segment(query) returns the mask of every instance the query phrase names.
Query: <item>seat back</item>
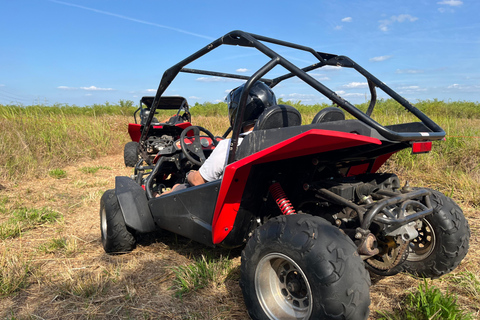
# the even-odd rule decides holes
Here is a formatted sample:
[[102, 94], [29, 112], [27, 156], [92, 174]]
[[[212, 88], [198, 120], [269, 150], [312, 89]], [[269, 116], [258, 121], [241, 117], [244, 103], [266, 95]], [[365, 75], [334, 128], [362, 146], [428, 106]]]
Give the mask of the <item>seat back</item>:
[[291, 106], [287, 105], [275, 105], [265, 109], [258, 119], [254, 127], [253, 131], [271, 129], [302, 125], [301, 124], [301, 115], [298, 110]]
[[328, 107], [319, 111], [315, 116], [312, 121], [312, 124], [315, 124], [325, 122], [336, 121], [341, 120], [345, 120], [345, 116], [344, 112], [340, 109], [336, 107]]

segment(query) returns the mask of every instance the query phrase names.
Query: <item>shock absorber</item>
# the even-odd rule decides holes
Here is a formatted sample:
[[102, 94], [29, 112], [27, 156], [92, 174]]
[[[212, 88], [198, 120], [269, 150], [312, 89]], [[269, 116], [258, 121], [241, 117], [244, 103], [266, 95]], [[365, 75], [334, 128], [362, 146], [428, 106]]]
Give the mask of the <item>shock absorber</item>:
[[279, 182], [276, 182], [271, 185], [270, 184], [269, 190], [276, 203], [281, 211], [283, 215], [287, 215], [296, 214], [296, 212], [293, 206], [287, 197], [284, 191]]

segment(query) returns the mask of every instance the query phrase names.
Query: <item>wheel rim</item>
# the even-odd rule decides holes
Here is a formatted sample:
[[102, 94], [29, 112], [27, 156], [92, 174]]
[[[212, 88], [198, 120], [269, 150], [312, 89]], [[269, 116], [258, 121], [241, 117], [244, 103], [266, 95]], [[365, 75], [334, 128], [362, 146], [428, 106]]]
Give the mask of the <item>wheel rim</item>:
[[101, 229], [102, 241], [104, 244], [106, 237], [107, 239], [107, 223], [106, 212], [105, 208], [102, 208], [101, 211]]
[[312, 310], [312, 295], [309, 283], [304, 273], [297, 263], [287, 256], [279, 253], [271, 253], [262, 258], [257, 267], [255, 275], [255, 287], [256, 293], [264, 312], [268, 315], [270, 319], [307, 319], [311, 316]]
[[410, 243], [410, 247], [409, 254], [407, 260], [410, 261], [419, 261], [423, 260], [429, 256], [432, 252], [436, 244], [436, 237], [433, 229], [431, 225], [428, 220], [424, 219], [422, 221], [422, 227], [418, 231], [419, 234], [417, 238], [413, 239]]

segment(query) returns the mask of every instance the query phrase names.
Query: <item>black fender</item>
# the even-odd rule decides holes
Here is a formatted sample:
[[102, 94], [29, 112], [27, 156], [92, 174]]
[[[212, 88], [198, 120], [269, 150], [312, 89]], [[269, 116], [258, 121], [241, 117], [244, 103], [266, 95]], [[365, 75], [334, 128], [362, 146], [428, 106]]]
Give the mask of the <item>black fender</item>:
[[129, 177], [117, 176], [115, 180], [115, 191], [126, 225], [135, 230], [142, 233], [153, 232], [156, 228], [155, 223], [148, 205], [148, 201], [145, 192], [142, 187]]

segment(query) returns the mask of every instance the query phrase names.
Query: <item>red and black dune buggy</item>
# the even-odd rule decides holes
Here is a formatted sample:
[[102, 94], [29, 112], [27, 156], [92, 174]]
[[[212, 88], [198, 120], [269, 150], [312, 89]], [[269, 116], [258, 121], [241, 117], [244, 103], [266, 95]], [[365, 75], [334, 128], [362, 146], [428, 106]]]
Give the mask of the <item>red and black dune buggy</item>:
[[[114, 190], [109, 190], [102, 196], [100, 213], [102, 241], [106, 253], [119, 253], [134, 250], [136, 234], [164, 229], [213, 247], [234, 247], [243, 246], [240, 283], [249, 314], [254, 319], [367, 319], [369, 312], [369, 271], [380, 275], [389, 276], [404, 271], [425, 277], [436, 278], [455, 269], [465, 256], [469, 246], [470, 229], [462, 211], [455, 202], [438, 191], [401, 184], [395, 173], [377, 173], [378, 168], [393, 154], [408, 147], [415, 153], [429, 152], [433, 142], [445, 138], [444, 130], [386, 85], [346, 56], [318, 52], [308, 47], [239, 31], [232, 31], [172, 67], [164, 73], [141, 135], [139, 148], [141, 160], [135, 165], [135, 178], [117, 177]], [[233, 125], [227, 165], [222, 179], [160, 196], [153, 196], [178, 182], [182, 182], [188, 170], [198, 168], [218, 141], [208, 130], [197, 127], [185, 128], [177, 140], [151, 158], [148, 151], [149, 128], [155, 111], [161, 104], [163, 93], [178, 74], [182, 72], [246, 80], [237, 115]], [[292, 107], [284, 105], [270, 107], [260, 116], [253, 132], [245, 137], [241, 145], [237, 146], [246, 98], [250, 88], [258, 79], [273, 88], [280, 83], [295, 77], [329, 99], [337, 106], [322, 109], [309, 124], [302, 124], [300, 111]], [[250, 76], [186, 68], [188, 64], [223, 45], [254, 48], [266, 56], [266, 63]], [[332, 66], [354, 70], [367, 79], [371, 99], [367, 111], [363, 112], [318, 81], [312, 71]], [[378, 87], [417, 118], [416, 122], [382, 125], [373, 119]], [[300, 51], [310, 54], [315, 63], [299, 68], [271, 47]], [[279, 66], [287, 72], [272, 78]]]
[[[168, 146], [178, 139], [183, 130], [191, 125], [191, 115], [189, 111], [189, 107], [186, 99], [179, 96], [166, 96], [161, 98], [158, 106], [155, 110], [176, 110], [176, 114], [161, 123], [154, 115], [148, 128], [147, 137], [145, 143], [145, 151], [152, 160], [159, 151]], [[134, 167], [140, 159], [138, 148], [143, 128], [145, 127], [151, 108], [154, 98], [153, 96], [145, 96], [141, 98], [139, 107], [134, 113], [134, 119], [135, 123], [128, 123], [128, 132], [132, 140], [125, 145], [124, 150], [124, 162], [127, 167]], [[137, 112], [139, 116], [140, 123], [137, 122]]]

